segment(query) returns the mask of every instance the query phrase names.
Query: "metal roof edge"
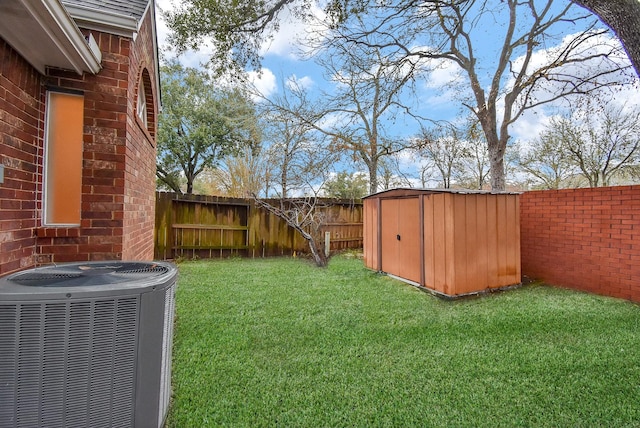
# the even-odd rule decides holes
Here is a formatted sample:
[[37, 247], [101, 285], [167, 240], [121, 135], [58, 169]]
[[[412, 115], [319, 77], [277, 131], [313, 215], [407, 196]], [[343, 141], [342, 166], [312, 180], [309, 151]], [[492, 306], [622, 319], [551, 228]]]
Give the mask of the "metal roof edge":
[[132, 37], [138, 31], [141, 20], [139, 20], [134, 17], [116, 13], [111, 11], [101, 10], [75, 5], [65, 5], [71, 17], [77, 22], [78, 26], [92, 30], [100, 31], [123, 36]]
[[429, 188], [420, 188], [398, 187], [399, 188], [386, 189], [363, 197], [362, 199], [370, 198], [395, 191], [403, 191], [419, 193], [439, 193], [462, 194], [475, 194], [498, 195], [502, 194], [507, 195], [518, 195], [523, 192], [502, 191], [498, 192], [487, 190], [458, 189]]

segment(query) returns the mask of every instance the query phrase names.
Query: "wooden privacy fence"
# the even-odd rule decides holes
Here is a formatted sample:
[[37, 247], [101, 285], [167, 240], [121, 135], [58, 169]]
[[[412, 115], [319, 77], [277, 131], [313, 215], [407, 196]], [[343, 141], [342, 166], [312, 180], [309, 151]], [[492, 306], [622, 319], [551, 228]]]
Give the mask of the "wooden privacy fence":
[[[230, 256], [261, 257], [291, 255], [295, 252], [308, 253], [308, 246], [305, 240], [282, 220], [274, 215], [258, 207], [249, 199], [156, 192], [155, 259], [194, 258], [225, 258]], [[362, 203], [344, 200], [324, 200], [326, 207], [320, 208], [324, 211], [325, 221], [321, 229], [321, 237], [329, 236], [330, 251], [362, 248], [363, 218]]]

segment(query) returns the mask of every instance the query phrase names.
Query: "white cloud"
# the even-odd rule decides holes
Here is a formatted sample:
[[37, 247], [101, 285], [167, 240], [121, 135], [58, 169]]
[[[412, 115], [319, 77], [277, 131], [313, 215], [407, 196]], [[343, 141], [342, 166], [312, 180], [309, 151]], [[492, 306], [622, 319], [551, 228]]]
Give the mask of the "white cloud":
[[[567, 77], [576, 76], [575, 81], [580, 77], [588, 77], [613, 69], [612, 62], [620, 66], [628, 65], [629, 61], [618, 40], [609, 34], [601, 34], [589, 38], [578, 46], [571, 54], [570, 59], [594, 57], [586, 61], [574, 63], [570, 62], [552, 73], [552, 78], [538, 85], [533, 96], [539, 100], [549, 99], [559, 92], [566, 91], [567, 83], [553, 78], [553, 75]], [[541, 49], [535, 52], [528, 67], [528, 73], [540, 69], [548, 64], [574, 44], [577, 34], [572, 34], [564, 37], [561, 43], [557, 46], [546, 49]], [[635, 73], [631, 70], [627, 73], [619, 72], [611, 73], [601, 76], [597, 81], [602, 82], [622, 82], [631, 83], [635, 78]], [[514, 70], [520, 70], [523, 64], [524, 56], [515, 59], [513, 63]], [[547, 107], [557, 108], [563, 105], [567, 105], [566, 100], [562, 100]], [[510, 88], [514, 82], [512, 78], [505, 87]], [[592, 89], [587, 84], [584, 89]], [[604, 54], [604, 58], [595, 56]]]
[[[262, 68], [260, 73], [253, 71], [247, 73], [249, 81], [262, 96], [268, 97], [277, 92], [277, 80], [275, 75], [270, 69], [266, 68]], [[255, 96], [254, 100], [258, 100], [260, 98]]]
[[314, 86], [315, 82], [310, 76], [304, 76], [299, 78], [294, 74], [287, 78], [286, 84], [288, 88], [292, 89], [296, 88], [305, 89], [309, 89]]
[[292, 13], [288, 7], [285, 7], [280, 14], [279, 19], [279, 29], [270, 40], [267, 40], [261, 49], [260, 55], [271, 54], [295, 60], [299, 59], [305, 50], [305, 45], [313, 38], [317, 37], [316, 31], [322, 31], [319, 26], [313, 24], [311, 21], [324, 22], [326, 15], [323, 9], [319, 7], [315, 3], [311, 3], [310, 8], [307, 12], [307, 20], [299, 17]]
[[435, 88], [437, 89], [446, 86], [448, 86], [461, 79], [462, 75], [462, 71], [458, 65], [452, 61], [439, 61], [436, 63], [432, 64], [426, 86], [429, 88]]
[[543, 110], [537, 111], [526, 111], [510, 128], [510, 133], [514, 140], [523, 142], [525, 144], [537, 138], [544, 129], [550, 122], [553, 116], [546, 114]]
[[168, 11], [173, 9], [173, 5], [171, 0], [156, 0], [156, 26], [158, 42], [161, 48], [165, 44], [168, 37], [170, 31], [167, 25], [162, 16], [161, 11]]
[[[510, 133], [514, 139], [525, 143], [537, 137], [540, 133], [549, 123], [552, 117], [564, 111], [570, 111], [574, 109], [569, 103], [583, 103], [585, 99], [573, 97], [554, 101], [534, 110], [527, 110], [515, 123], [510, 126]], [[613, 90], [608, 87], [588, 95], [589, 99], [600, 99], [602, 103], [631, 108], [640, 104], [640, 99], [637, 95], [638, 91], [638, 80], [634, 77], [630, 78], [619, 73], [607, 78], [611, 80], [619, 79], [628, 83], [634, 79], [636, 80], [631, 84], [626, 84]], [[614, 46], [619, 45], [618, 40], [608, 35], [602, 35], [590, 39], [588, 45], [584, 46], [580, 54], [585, 55], [593, 55], [597, 53], [607, 52]], [[567, 35], [560, 45], [552, 48], [535, 52], [532, 58], [531, 71], [548, 63], [557, 50], [565, 48], [568, 43], [575, 38], [575, 35]], [[578, 76], [585, 73], [593, 73], [601, 64], [593, 62], [571, 65], [561, 72], [569, 76], [573, 75]], [[549, 82], [537, 89], [534, 95], [539, 99], [549, 97], [562, 89], [553, 82]], [[620, 48], [615, 55], [608, 56], [620, 64], [628, 63], [628, 59]], [[514, 60], [514, 69], [519, 69], [522, 65], [523, 57]], [[501, 116], [504, 106], [501, 101], [498, 109]], [[509, 82], [509, 88], [513, 82]]]

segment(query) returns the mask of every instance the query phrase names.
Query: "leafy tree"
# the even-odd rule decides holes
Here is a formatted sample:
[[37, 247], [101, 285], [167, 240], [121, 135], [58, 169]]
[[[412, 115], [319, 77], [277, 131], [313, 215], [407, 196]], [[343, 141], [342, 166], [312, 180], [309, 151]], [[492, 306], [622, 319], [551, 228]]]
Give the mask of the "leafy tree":
[[230, 88], [219, 88], [206, 72], [190, 68], [186, 68], [174, 61], [162, 67], [163, 110], [159, 118], [157, 169], [157, 178], [165, 185], [176, 192], [182, 193], [181, 180], [186, 181], [186, 193], [192, 193], [194, 180], [207, 168], [214, 168], [222, 157], [235, 153], [243, 147], [256, 145], [259, 141], [259, 133], [257, 129], [253, 104], [241, 90]]
[[327, 181], [324, 186], [324, 192], [326, 196], [330, 198], [347, 199], [355, 200], [356, 199], [361, 199], [368, 194], [368, 182], [366, 176], [361, 173], [349, 173], [344, 171], [338, 173]]
[[216, 168], [207, 168], [198, 178], [194, 184], [194, 188], [205, 194], [218, 195], [237, 198], [249, 198], [253, 195], [267, 195], [270, 181], [270, 172], [267, 160], [263, 151], [259, 149], [246, 147], [237, 154], [223, 157]]
[[281, 15], [286, 11], [295, 16], [303, 18], [308, 17], [314, 2], [310, 0], [272, 0], [250, 1], [200, 0], [182, 0], [176, 4], [174, 10], [162, 12], [167, 24], [173, 31], [168, 40], [182, 52], [188, 49], [195, 49], [211, 40], [214, 46], [210, 64], [219, 74], [235, 74], [228, 72], [243, 71], [247, 66], [256, 70], [260, 69], [261, 58], [259, 52], [264, 42], [270, 39], [274, 31], [278, 29]]

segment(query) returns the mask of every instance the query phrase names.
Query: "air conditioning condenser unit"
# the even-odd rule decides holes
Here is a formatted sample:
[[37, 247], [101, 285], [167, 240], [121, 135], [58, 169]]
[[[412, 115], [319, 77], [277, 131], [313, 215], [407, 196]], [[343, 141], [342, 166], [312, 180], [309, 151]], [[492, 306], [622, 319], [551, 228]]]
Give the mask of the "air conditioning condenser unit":
[[72, 263], [31, 269], [0, 278], [0, 428], [45, 427], [49, 428], [92, 427], [162, 427], [166, 417], [171, 395], [171, 354], [177, 270], [173, 264], [161, 262], [109, 262]]

